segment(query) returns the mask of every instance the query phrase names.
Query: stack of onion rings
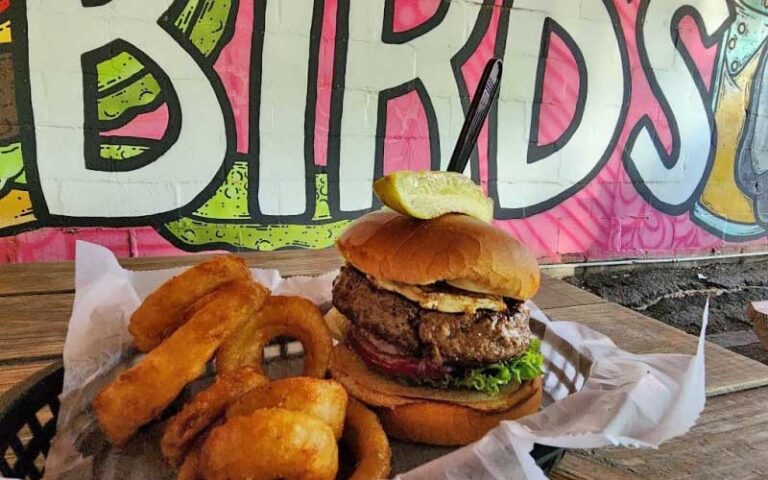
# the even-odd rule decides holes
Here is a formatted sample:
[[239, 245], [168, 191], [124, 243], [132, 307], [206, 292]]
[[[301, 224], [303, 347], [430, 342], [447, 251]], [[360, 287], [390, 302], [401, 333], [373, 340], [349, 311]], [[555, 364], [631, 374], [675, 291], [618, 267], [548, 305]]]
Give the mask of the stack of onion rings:
[[331, 333], [318, 307], [305, 298], [290, 296], [272, 296], [267, 299], [260, 311], [228, 338], [218, 351], [216, 358], [217, 371], [226, 372], [244, 366], [254, 366], [261, 374], [265, 346], [277, 337], [284, 336], [296, 338], [304, 347], [305, 354], [304, 377], [324, 378], [327, 372], [333, 347]]
[[170, 279], [148, 296], [131, 316], [129, 329], [137, 349], [146, 353], [155, 348], [188, 320], [190, 305], [232, 281], [250, 281], [252, 277], [243, 258], [232, 255], [215, 257], [188, 269], [181, 274]]
[[[375, 414], [349, 396], [342, 384], [326, 379], [333, 349], [332, 334], [318, 307], [301, 297], [269, 296], [268, 290], [253, 282], [242, 258], [221, 256], [199, 265], [165, 283], [144, 302], [131, 319], [130, 331], [139, 350], [150, 353], [100, 392], [93, 403], [95, 414], [107, 438], [118, 446], [126, 443], [140, 426], [158, 416], [188, 382], [202, 374], [206, 362], [216, 353], [217, 380], [183, 406], [180, 412], [169, 420], [160, 443], [163, 456], [177, 471], [178, 480], [193, 480], [281, 478], [334, 479], [339, 469], [338, 441], [343, 441], [356, 457], [356, 470], [350, 478], [356, 480], [387, 477], [391, 455], [387, 438]], [[305, 353], [304, 376], [271, 381], [263, 373], [264, 347], [277, 337], [292, 337], [302, 343]]]
[[224, 340], [233, 333], [260, 309], [269, 291], [251, 280], [237, 280], [219, 288], [199, 301], [186, 322], [156, 348], [152, 350], [137, 364], [123, 372], [94, 398], [92, 405], [101, 429], [113, 444], [121, 446], [128, 442], [142, 426], [157, 418], [173, 401], [187, 384], [201, 376], [206, 366]]

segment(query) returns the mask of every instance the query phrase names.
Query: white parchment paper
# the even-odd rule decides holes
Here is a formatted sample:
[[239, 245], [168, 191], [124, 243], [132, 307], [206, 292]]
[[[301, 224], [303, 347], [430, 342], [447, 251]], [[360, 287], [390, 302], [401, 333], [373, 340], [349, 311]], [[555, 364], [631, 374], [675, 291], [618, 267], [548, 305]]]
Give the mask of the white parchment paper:
[[[543, 339], [542, 350], [546, 359], [544, 385], [546, 406], [541, 412], [516, 422], [505, 422], [476, 443], [454, 451], [398, 476], [401, 480], [442, 479], [540, 479], [545, 478], [529, 454], [534, 443], [571, 448], [595, 448], [617, 445], [640, 447], [656, 447], [664, 441], [687, 432], [694, 424], [705, 404], [704, 362], [704, 334], [708, 317], [705, 309], [701, 336], [696, 356], [673, 354], [636, 355], [620, 350], [608, 338], [580, 324], [562, 321], [551, 321], [532, 304], [533, 311], [532, 328]], [[101, 437], [89, 406], [94, 395], [120, 371], [138, 359], [127, 330], [128, 319], [144, 297], [181, 269], [146, 272], [130, 272], [122, 268], [108, 249], [78, 241], [76, 255], [76, 296], [64, 350], [65, 380], [57, 434], [47, 460], [45, 479], [89, 478], [140, 479], [147, 480], [173, 478], [173, 474], [161, 463], [156, 442], [162, 423], [141, 433], [125, 450], [111, 448]], [[330, 304], [331, 283], [337, 272], [313, 278], [297, 277], [282, 279], [277, 271], [252, 269], [254, 277], [277, 294], [300, 295], [309, 298], [324, 309]], [[421, 447], [398, 448], [393, 446], [395, 454], [407, 451], [418, 458]], [[427, 459], [442, 451], [424, 447], [422, 456]]]

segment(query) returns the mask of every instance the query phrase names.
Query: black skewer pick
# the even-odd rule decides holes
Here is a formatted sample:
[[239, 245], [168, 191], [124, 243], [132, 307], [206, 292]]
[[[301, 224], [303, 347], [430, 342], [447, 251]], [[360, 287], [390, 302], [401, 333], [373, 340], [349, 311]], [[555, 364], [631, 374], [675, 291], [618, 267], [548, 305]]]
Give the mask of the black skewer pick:
[[453, 172], [463, 173], [466, 168], [480, 132], [497, 95], [502, 74], [502, 60], [493, 57], [486, 65], [468, 111], [449, 164], [447, 170]]

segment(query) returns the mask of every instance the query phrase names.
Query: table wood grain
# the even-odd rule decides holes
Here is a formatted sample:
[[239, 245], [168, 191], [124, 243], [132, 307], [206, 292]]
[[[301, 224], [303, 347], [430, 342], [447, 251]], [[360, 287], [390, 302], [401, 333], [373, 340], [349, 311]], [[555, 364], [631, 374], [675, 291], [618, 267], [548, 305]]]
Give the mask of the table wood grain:
[[36, 373], [52, 363], [53, 361], [39, 360], [27, 361], [16, 364], [7, 364], [0, 367], [0, 395], [8, 390], [28, 377]]
[[[60, 293], [74, 293], [74, 262], [48, 262], [29, 264], [13, 264], [0, 267], [0, 297], [23, 295]], [[343, 264], [343, 259], [334, 248], [316, 251], [301, 250], [272, 252], [251, 252], [241, 254], [252, 267], [278, 269], [284, 276], [305, 275], [319, 275], [338, 268]], [[535, 301], [542, 308], [550, 308], [601, 303], [606, 302], [602, 298], [562, 281], [542, 275], [542, 288]], [[144, 270], [163, 269], [186, 266], [199, 262], [211, 257], [210, 253], [198, 255], [177, 256], [153, 258], [138, 258], [118, 259], [125, 268], [133, 270]]]
[[68, 320], [71, 312], [73, 298], [72, 294], [47, 294], [43, 295], [5, 297], [0, 299], [0, 365], [4, 362], [18, 363], [23, 360], [33, 360], [37, 358], [48, 358], [61, 355], [66, 334]]
[[646, 480], [654, 479], [675, 480], [763, 480], [768, 478], [768, 391], [768, 387], [710, 398], [698, 423], [688, 434], [665, 443], [658, 450], [621, 448], [569, 452], [550, 478], [554, 480]]
[[[74, 265], [71, 261], [22, 265], [17, 264], [0, 267], [0, 366], [4, 362], [55, 356], [61, 354], [66, 334], [66, 328], [74, 298]], [[284, 275], [316, 275], [337, 269], [343, 262], [334, 249], [314, 253], [305, 251], [262, 253], [252, 253], [243, 255], [251, 266], [262, 268], [276, 268]], [[571, 306], [599, 304], [606, 303], [603, 299], [562, 281], [542, 276], [542, 288], [535, 300], [542, 309]], [[182, 257], [127, 259], [120, 261], [126, 268], [137, 270], [163, 269], [189, 265], [209, 257], [208, 255]]]
[[[12, 264], [0, 266], [0, 296], [55, 293], [70, 293], [74, 291], [74, 262], [44, 262], [27, 264]], [[300, 250], [271, 252], [249, 252], [240, 254], [250, 266], [268, 269], [272, 268], [280, 270], [282, 274], [287, 276], [300, 275], [315, 275], [324, 273], [337, 268], [344, 262], [334, 248], [315, 251]], [[161, 257], [117, 259], [125, 268], [133, 270], [155, 270], [187, 266], [209, 259], [213, 254], [191, 254], [193, 255]]]
[[[554, 320], [567, 320], [582, 323], [609, 337], [621, 348], [630, 352], [639, 354], [654, 353], [674, 353], [695, 354], [698, 338], [681, 331], [673, 327], [613, 303], [585, 305], [551, 309], [545, 311]], [[711, 396], [730, 393], [768, 385], [768, 366], [723, 348], [708, 341], [705, 348], [707, 393]]]

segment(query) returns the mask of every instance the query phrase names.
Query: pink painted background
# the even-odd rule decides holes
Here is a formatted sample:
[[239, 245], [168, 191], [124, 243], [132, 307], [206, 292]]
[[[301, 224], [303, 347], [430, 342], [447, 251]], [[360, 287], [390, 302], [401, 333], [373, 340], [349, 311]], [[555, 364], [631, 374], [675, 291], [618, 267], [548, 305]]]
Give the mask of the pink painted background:
[[[500, 226], [526, 242], [546, 262], [658, 256], [676, 256], [760, 248], [766, 241], [730, 244], [700, 228], [691, 221], [688, 213], [675, 217], [657, 211], [637, 194], [621, 162], [621, 155], [630, 131], [642, 116], [650, 115], [668, 149], [671, 142], [669, 128], [642, 70], [635, 40], [638, 1], [614, 0], [624, 32], [633, 74], [631, 105], [617, 148], [601, 172], [586, 188], [551, 210], [523, 220], [499, 222]], [[74, 254], [74, 241], [81, 239], [105, 245], [120, 256], [151, 256], [183, 253], [165, 240], [150, 226], [138, 228], [107, 229], [103, 228], [47, 228], [0, 239], [0, 262], [22, 262], [72, 259]], [[429, 143], [424, 111], [415, 92], [389, 102], [384, 172], [405, 168], [422, 169], [429, 166]], [[253, 18], [253, 0], [241, 0], [235, 35], [219, 57], [216, 69], [225, 85], [235, 114], [239, 151], [245, 152], [248, 147], [250, 28]], [[572, 119], [578, 93], [578, 73], [573, 57], [561, 40], [552, 41], [545, 83], [540, 142], [547, 143], [558, 138]], [[333, 70], [336, 8], [337, 0], [326, 0], [319, 63], [315, 134], [315, 156], [318, 164], [325, 165], [327, 156], [329, 115]], [[417, 26], [435, 13], [440, 0], [396, 0], [395, 30], [403, 31]], [[686, 18], [682, 37], [709, 87], [717, 48], [705, 48], [694, 20]], [[493, 54], [500, 9], [495, 8], [488, 32], [477, 50], [462, 68], [467, 84], [474, 88], [484, 64]], [[160, 110], [140, 117], [114, 134], [135, 134], [155, 138], [163, 132], [168, 120], [167, 109]], [[481, 178], [487, 178], [487, 128], [479, 140]]]

